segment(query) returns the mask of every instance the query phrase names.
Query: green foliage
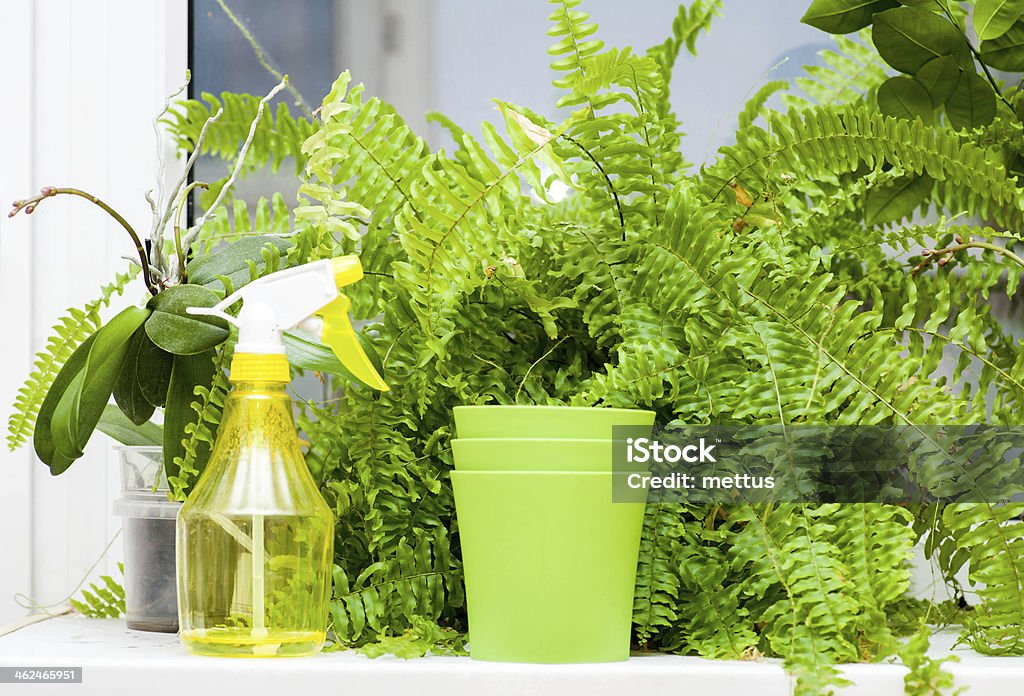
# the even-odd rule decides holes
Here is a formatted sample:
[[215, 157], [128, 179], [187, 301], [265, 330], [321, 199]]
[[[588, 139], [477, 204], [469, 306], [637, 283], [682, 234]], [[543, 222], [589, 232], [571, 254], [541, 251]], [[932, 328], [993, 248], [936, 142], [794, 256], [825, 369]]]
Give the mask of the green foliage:
[[940, 659], [936, 659], [926, 656], [932, 630], [923, 620], [918, 629], [900, 650], [901, 661], [911, 670], [904, 678], [905, 692], [908, 696], [953, 696], [962, 693], [967, 689], [953, 689], [954, 685], [952, 675], [942, 670], [943, 663], [959, 661], [957, 657], [951, 656]]
[[758, 118], [766, 113], [765, 106], [768, 99], [777, 92], [784, 90], [789, 86], [787, 82], [780, 80], [777, 80], [768, 82], [761, 86], [755, 94], [748, 100], [738, 118], [738, 125], [741, 130], [747, 128], [753, 124]]
[[[178, 102], [167, 114], [164, 119], [175, 139], [179, 150], [185, 154], [194, 150], [204, 124], [222, 108], [221, 116], [207, 128], [200, 154], [213, 156], [232, 162], [237, 158], [240, 144], [245, 141], [257, 113], [260, 97], [225, 92], [218, 98], [210, 93], [203, 93], [200, 100], [189, 99]], [[310, 121], [301, 117], [293, 117], [286, 102], [277, 105], [276, 114], [267, 109], [256, 124], [255, 137], [245, 165], [249, 170], [267, 167], [276, 172], [286, 159], [294, 159], [296, 175], [305, 167], [305, 158], [300, 145], [317, 130]]]
[[[981, 136], [917, 121], [951, 99], [967, 71], [961, 49], [943, 43], [958, 24], [932, 12], [914, 31], [928, 33], [927, 60], [892, 39], [883, 54], [915, 70], [916, 100], [898, 118], [878, 113], [876, 105], [890, 98], [885, 65], [874, 50], [848, 37], [798, 84], [805, 96], [783, 95], [792, 111], [775, 113], [765, 103], [782, 85], [769, 82], [748, 102], [733, 146], [695, 175], [678, 154], [678, 121], [669, 104], [667, 82], [680, 51], [705, 29], [718, 4], [697, 2], [680, 9], [670, 38], [644, 55], [605, 46], [579, 2], [553, 2], [551, 52], [560, 105], [581, 109], [560, 125], [520, 106], [498, 102], [506, 131], [485, 123], [481, 142], [441, 115], [433, 116], [456, 142], [452, 153], [430, 153], [393, 112], [342, 76], [323, 103], [319, 131], [304, 146], [309, 159], [299, 218], [308, 223], [289, 254], [306, 259], [347, 253], [357, 246], [370, 276], [356, 292], [356, 316], [368, 320], [360, 336], [393, 390], [375, 395], [344, 374], [335, 379], [337, 399], [308, 405], [299, 423], [310, 441], [307, 462], [337, 516], [334, 630], [341, 645], [374, 645], [368, 651], [421, 655], [443, 629], [465, 630], [450, 471], [451, 407], [466, 403], [540, 403], [653, 408], [662, 423], [905, 424], [985, 422], [987, 394], [995, 394], [994, 417], [1011, 423], [1024, 391], [1024, 362], [986, 305], [992, 291], [1015, 292], [1021, 269], [1007, 271], [1005, 253], [972, 240], [997, 240], [1020, 219], [1024, 197], [1014, 178], [1008, 146], [1019, 132], [1000, 114]], [[880, 505], [699, 508], [658, 504], [645, 515], [633, 612], [636, 643], [642, 648], [716, 657], [779, 656], [798, 677], [799, 693], [821, 693], [840, 683], [836, 662], [886, 659], [934, 608], [907, 600], [907, 558], [930, 513]], [[1014, 514], [983, 506], [931, 517], [929, 541], [952, 578], [960, 564], [988, 588], [968, 628], [972, 641], [990, 651], [1020, 652], [1017, 609], [1024, 594], [1011, 560], [996, 560], [999, 543], [1017, 552]], [[1001, 229], [939, 223], [904, 227], [906, 219], [932, 207], [951, 216], [968, 209]], [[814, 3], [819, 15], [834, 4], [851, 32], [891, 11], [894, 3], [870, 3], [870, 17], [847, 16], [853, 2]], [[926, 660], [906, 653], [920, 683], [940, 683]], [[939, 375], [944, 350], [961, 356], [952, 380]], [[977, 248], [925, 255], [960, 240]], [[890, 34], [903, 26], [903, 12], [885, 17]], [[556, 182], [569, 192], [561, 201], [550, 193]]]
[[672, 33], [663, 43], [648, 50], [647, 55], [657, 61], [661, 67], [665, 84], [670, 84], [672, 69], [683, 46], [692, 54], [696, 56], [696, 42], [700, 35], [709, 31], [714, 18], [720, 14], [722, 4], [720, 0], [695, 0], [688, 5], [681, 2], [672, 24]]
[[149, 316], [150, 311], [130, 306], [102, 326], [75, 350], [57, 375], [40, 408], [33, 439], [36, 454], [54, 475], [60, 474], [82, 455], [86, 444], [91, 436], [113, 391], [133, 337]]
[[893, 7], [896, 3], [891, 0], [814, 0], [802, 18], [802, 22], [831, 33], [844, 34], [859, 30], [870, 24], [875, 13]]
[[990, 68], [1019, 72], [1024, 70], [1019, 48], [1024, 31], [1021, 16], [1024, 6], [1019, 0], [978, 0], [971, 16], [976, 37], [980, 42], [976, 48], [966, 30], [966, 13], [961, 4], [939, 0], [928, 2], [865, 2], [861, 0], [814, 0], [804, 17], [804, 22], [831, 33], [842, 34], [871, 24], [871, 38], [880, 55], [889, 66], [906, 75], [886, 82], [879, 93], [878, 106], [884, 114], [933, 122], [943, 110], [948, 124], [957, 130], [971, 131], [992, 124], [1000, 114], [1012, 115], [1011, 92], [992, 75]]
[[260, 236], [285, 236], [293, 233], [292, 214], [281, 193], [274, 193], [271, 199], [259, 198], [253, 212], [243, 200], [233, 199], [230, 213], [225, 206], [208, 217], [208, 221], [199, 232], [191, 247], [199, 259], [204, 258], [223, 244], [235, 242], [247, 237]]
[[1024, 547], [1024, 524], [1020, 519], [1024, 506], [1018, 503], [995, 507], [980, 503], [953, 505], [944, 510], [943, 520], [958, 548], [966, 550], [970, 553], [970, 579], [981, 599], [981, 604], [965, 627], [973, 649], [985, 654], [1020, 655], [1024, 650], [1024, 603], [1021, 592], [1024, 563], [1020, 553]]
[[[680, 593], [680, 580], [673, 565], [685, 528], [678, 515], [674, 505], [651, 504], [646, 512], [639, 556], [636, 585], [634, 595], [633, 619], [637, 641], [642, 648], [646, 648], [660, 629], [672, 627], [678, 616], [676, 606]], [[676, 540], [677, 544], [669, 544], [666, 540]]]
[[[103, 584], [91, 583], [88, 589], [83, 589], [81, 593], [81, 599], [70, 599], [69, 602], [74, 609], [83, 615], [94, 618], [118, 618], [124, 615], [125, 609], [125, 591], [123, 586], [108, 575], [101, 575], [100, 580]], [[123, 564], [117, 564], [123, 577], [124, 571]]]
[[[413, 547], [402, 538], [396, 544], [394, 558], [373, 563], [351, 581], [341, 566], [334, 566], [334, 593], [330, 606], [332, 620], [331, 629], [336, 640], [346, 644], [364, 645], [378, 642], [378, 646], [366, 648], [371, 656], [382, 647], [388, 647], [390, 633], [398, 636], [390, 639], [406, 645], [406, 649], [434, 644], [448, 632], [438, 630], [437, 621], [445, 614], [462, 606], [463, 600], [459, 566], [450, 555], [447, 535], [443, 528], [437, 528], [432, 536], [423, 535]], [[450, 649], [462, 649], [457, 641]]]
[[1024, 14], [1024, 0], [978, 0], [972, 19], [975, 30], [979, 39], [984, 40], [996, 39], [1005, 34]]
[[[104, 413], [111, 395], [134, 429], [107, 417], [103, 431], [137, 440], [140, 428], [161, 407], [166, 409], [163, 437], [164, 460], [170, 479], [179, 480], [178, 493], [182, 493], [188, 475], [202, 462], [206, 450], [191, 438], [193, 430], [201, 439], [206, 433], [204, 417], [212, 415], [204, 408], [197, 408], [198, 424], [191, 421], [192, 396], [215, 380], [213, 350], [230, 336], [223, 320], [191, 314], [193, 307], [211, 307], [234, 287], [282, 267], [282, 254], [292, 254], [292, 243], [279, 234], [290, 230], [289, 213], [278, 195], [273, 200], [273, 213], [265, 200], [256, 205], [256, 225], [280, 232], [277, 236], [252, 235], [247, 206], [235, 201], [234, 231], [222, 209], [208, 211], [183, 233], [178, 218], [191, 191], [202, 183], [187, 184], [185, 174], [167, 199], [147, 196], [153, 211], [153, 228], [145, 246], [128, 222], [97, 197], [77, 189], [44, 187], [39, 195], [14, 202], [12, 214], [32, 212], [44, 199], [60, 194], [79, 195], [105, 210], [128, 232], [136, 246], [150, 297], [144, 309], [129, 307], [101, 327], [97, 315], [115, 290], [120, 294], [132, 274], [121, 276], [95, 301], [63, 318], [45, 351], [38, 355], [37, 368], [18, 397], [9, 425], [9, 444], [13, 449], [32, 433], [36, 454], [57, 475], [79, 458]], [[224, 106], [209, 96], [210, 110], [193, 101], [162, 115], [182, 146], [236, 160], [232, 174], [216, 186], [215, 207], [252, 154], [248, 167], [278, 167], [285, 156], [295, 156], [302, 169], [301, 145], [313, 131], [312, 123], [294, 121], [282, 103], [274, 120], [263, 106], [288, 83], [286, 78], [264, 100], [245, 95], [224, 95]], [[243, 142], [237, 154], [229, 153], [228, 142]], [[185, 462], [187, 475], [179, 479], [176, 468]], [[235, 238], [226, 247], [218, 247], [219, 239]], [[308, 245], [295, 253], [296, 258], [310, 253]], [[190, 156], [185, 168], [189, 171], [196, 157]]]
[[[498, 102], [505, 129], [485, 123], [481, 141], [442, 116], [433, 116], [453, 136], [454, 151], [433, 153], [392, 108], [341, 74], [312, 123], [290, 118], [284, 106], [260, 119], [248, 167], [276, 167], [292, 156], [303, 173], [299, 205], [291, 212], [279, 196], [250, 208], [233, 199], [198, 233], [183, 284], [159, 293], [144, 326], [119, 326], [116, 342], [97, 330], [95, 309], [70, 316], [33, 378], [55, 395], [34, 408], [26, 391], [16, 431], [24, 440], [38, 411], [37, 440], [60, 469], [74, 459], [97, 414], [83, 391], [113, 393], [126, 418], [139, 423], [164, 404], [163, 440], [173, 492], [183, 497], [201, 472], [223, 410], [232, 342], [224, 327], [199, 326], [183, 307], [210, 304], [236, 287], [284, 266], [358, 251], [369, 275], [351, 292], [362, 341], [393, 389], [372, 393], [323, 357], [316, 344], [289, 338], [295, 365], [328, 373], [334, 399], [306, 404], [299, 418], [311, 472], [337, 517], [331, 632], [336, 646], [359, 646], [366, 655], [464, 651], [466, 620], [457, 523], [450, 481], [453, 406], [466, 403], [539, 403], [652, 408], [661, 423], [911, 425], [1016, 422], [1024, 400], [1024, 357], [988, 306], [993, 293], [1015, 296], [1022, 268], [1010, 265], [1024, 198], [1015, 176], [1022, 155], [1020, 122], [983, 68], [1016, 65], [1020, 32], [1001, 6], [977, 3], [981, 59], [967, 46], [959, 5], [815, 0], [804, 21], [832, 32], [868, 31], [877, 50], [845, 36], [784, 100], [792, 111], [778, 114], [766, 105], [783, 84], [764, 85], [741, 112], [735, 142], [697, 174], [679, 156], [679, 120], [670, 107], [668, 84], [683, 46], [692, 52], [721, 3], [699, 0], [680, 8], [667, 41], [642, 53], [605, 46], [578, 0], [556, 0], [549, 35], [560, 105], [579, 109], [559, 125], [523, 107]], [[644, 520], [633, 612], [635, 642], [642, 648], [717, 658], [780, 657], [797, 679], [797, 693], [820, 694], [842, 683], [835, 663], [903, 656], [910, 690], [927, 694], [951, 685], [939, 662], [926, 657], [925, 618], [958, 620], [975, 650], [996, 654], [1024, 654], [1024, 564], [1019, 504], [902, 507], [882, 505], [683, 506], [652, 503]], [[980, 601], [968, 612], [908, 600], [908, 553], [921, 536], [949, 580], [964, 567]], [[225, 114], [210, 127], [202, 151], [228, 158], [248, 131], [258, 100], [225, 94]], [[190, 146], [218, 102], [187, 102], [168, 118], [183, 149]], [[928, 211], [985, 218], [995, 228], [905, 221]], [[937, 448], [911, 463], [921, 475], [964, 461]], [[963, 466], [947, 476], [962, 491], [977, 483]], [[120, 351], [128, 369], [89, 374]]]
[[796, 85], [804, 94], [783, 94], [783, 101], [787, 106], [800, 108], [814, 104], [825, 106], [853, 103], [861, 99], [865, 93], [879, 85], [886, 77], [886, 68], [878, 53], [869, 47], [869, 36], [862, 30], [856, 39], [841, 36], [835, 37], [837, 50], [824, 50], [820, 56], [825, 65], [812, 65], [804, 68], [807, 75], [796, 79]]
[[138, 425], [129, 420], [118, 406], [108, 404], [104, 409], [103, 413], [97, 425], [97, 429], [125, 446], [161, 446], [163, 441], [162, 427], [152, 422], [148, 422]]
[[205, 466], [205, 462], [212, 448], [229, 387], [226, 370], [229, 365], [231, 351], [223, 346], [214, 352], [210, 380], [196, 381], [189, 392], [185, 386], [181, 397], [190, 410], [176, 413], [176, 433], [173, 438], [163, 437], [161, 444], [172, 447], [173, 452], [170, 467], [165, 463], [168, 474], [168, 482], [175, 500], [184, 500]]
[[[331, 632], [336, 645], [406, 657], [464, 650], [466, 622], [458, 533], [450, 480], [453, 405], [478, 403], [539, 403], [652, 408], [660, 423], [909, 424], [1017, 422], [1024, 399], [1024, 357], [989, 310], [993, 292], [1015, 296], [1022, 268], [1008, 265], [1024, 202], [1016, 177], [1022, 152], [1020, 122], [983, 68], [1017, 65], [1020, 33], [1001, 8], [977, 3], [984, 34], [978, 56], [967, 46], [959, 4], [815, 0], [804, 21], [832, 32], [862, 31], [859, 40], [845, 37], [782, 98], [792, 110], [779, 114], [766, 104], [785, 85], [772, 81], [757, 91], [740, 114], [735, 143], [695, 174], [679, 154], [679, 120], [670, 106], [668, 84], [683, 47], [692, 53], [721, 3], [698, 0], [680, 8], [667, 40], [643, 53], [605, 46], [578, 0], [555, 0], [550, 33], [559, 105], [578, 109], [560, 124], [519, 106], [498, 101], [504, 128], [484, 123], [480, 141], [441, 115], [432, 116], [453, 137], [453, 152], [432, 152], [392, 108], [341, 74], [312, 122], [292, 119], [284, 106], [260, 119], [247, 167], [277, 167], [291, 156], [303, 174], [299, 205], [291, 212], [279, 195], [252, 208], [231, 198], [199, 232], [179, 290], [153, 301], [160, 320], [122, 336], [127, 366], [111, 386], [123, 412], [137, 422], [165, 402], [164, 442], [172, 487], [181, 498], [201, 472], [224, 407], [232, 339], [205, 327], [181, 340], [182, 307], [206, 303], [282, 266], [359, 251], [368, 277], [351, 290], [362, 343], [393, 389], [372, 393], [325, 358], [314, 343], [288, 339], [295, 365], [330, 374], [328, 401], [307, 404], [297, 420], [309, 442], [306, 462], [337, 517]], [[882, 505], [683, 506], [652, 503], [644, 520], [633, 613], [635, 642], [642, 648], [717, 658], [780, 657], [797, 677], [797, 693], [820, 694], [841, 683], [836, 662], [880, 660], [899, 653], [911, 670], [907, 686], [924, 694], [950, 685], [939, 661], [928, 659], [921, 621], [932, 616], [959, 621], [976, 650], [1000, 654], [1024, 653], [1020, 505], [961, 505], [912, 509]], [[908, 600], [907, 555], [921, 536], [950, 581], [965, 566], [980, 602], [967, 613]], [[255, 115], [255, 97], [224, 95], [225, 114], [210, 127], [202, 151], [230, 159]], [[54, 365], [72, 364], [59, 393], [83, 370], [99, 324], [85, 312], [49, 352]], [[218, 101], [187, 102], [168, 117], [183, 150], [194, 144]], [[939, 222], [917, 226], [905, 222], [928, 210], [984, 218], [993, 228]], [[60, 439], [70, 451], [81, 441], [66, 418]], [[46, 407], [37, 435], [48, 440], [52, 411]], [[917, 472], [934, 471], [935, 458], [920, 457]], [[973, 479], [961, 469], [953, 482], [969, 490]], [[957, 366], [947, 375], [941, 360], [951, 355]], [[918, 631], [902, 651], [900, 637]]]
[[8, 424], [7, 446], [13, 451], [24, 443], [32, 433], [43, 400], [61, 368], [75, 350], [89, 335], [100, 327], [99, 312], [108, 305], [112, 296], [122, 294], [126, 286], [135, 276], [134, 271], [116, 275], [114, 282], [103, 287], [100, 296], [80, 308], [71, 308], [65, 316], [61, 317], [52, 329], [52, 335], [47, 341], [46, 348], [36, 355], [33, 372], [19, 390]]
[[469, 654], [466, 648], [467, 635], [449, 628], [443, 628], [434, 623], [415, 617], [412, 626], [399, 636], [382, 636], [378, 642], [365, 644], [357, 650], [362, 654], [373, 659], [387, 654], [406, 659], [421, 657], [429, 653], [437, 655], [458, 655], [465, 656]]

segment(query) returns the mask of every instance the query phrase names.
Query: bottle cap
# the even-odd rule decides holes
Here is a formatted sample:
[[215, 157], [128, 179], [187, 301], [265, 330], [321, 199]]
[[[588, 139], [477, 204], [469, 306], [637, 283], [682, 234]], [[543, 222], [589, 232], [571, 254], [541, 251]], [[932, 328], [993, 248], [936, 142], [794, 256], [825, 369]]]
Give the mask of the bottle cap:
[[290, 371], [286, 356], [282, 354], [244, 353], [235, 353], [232, 358], [229, 379], [231, 383], [248, 382], [275, 382], [286, 383], [290, 381]]

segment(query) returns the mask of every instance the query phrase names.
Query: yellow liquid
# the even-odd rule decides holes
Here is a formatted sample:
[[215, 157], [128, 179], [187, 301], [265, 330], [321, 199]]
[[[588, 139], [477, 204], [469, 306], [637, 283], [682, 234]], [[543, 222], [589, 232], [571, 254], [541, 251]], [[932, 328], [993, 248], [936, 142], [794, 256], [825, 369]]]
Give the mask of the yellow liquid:
[[252, 630], [245, 628], [215, 628], [217, 629], [182, 631], [181, 640], [192, 654], [226, 657], [282, 657], [311, 655], [321, 651], [326, 637], [323, 632], [282, 632], [269, 634], [263, 637], [254, 637]]

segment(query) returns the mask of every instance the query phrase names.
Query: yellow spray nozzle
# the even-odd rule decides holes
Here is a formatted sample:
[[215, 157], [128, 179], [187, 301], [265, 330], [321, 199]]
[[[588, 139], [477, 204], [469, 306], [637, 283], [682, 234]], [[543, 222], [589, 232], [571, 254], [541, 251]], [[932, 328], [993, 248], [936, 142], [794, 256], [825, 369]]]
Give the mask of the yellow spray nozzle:
[[358, 256], [352, 255], [333, 258], [331, 261], [332, 269], [334, 273], [335, 283], [338, 288], [344, 287], [362, 279], [364, 275], [362, 267]]
[[318, 313], [323, 319], [323, 329], [322, 340], [336, 355], [343, 365], [351, 371], [353, 375], [371, 387], [383, 391], [390, 390], [360, 345], [348, 314], [351, 302], [345, 295], [340, 294], [337, 298], [323, 308]]

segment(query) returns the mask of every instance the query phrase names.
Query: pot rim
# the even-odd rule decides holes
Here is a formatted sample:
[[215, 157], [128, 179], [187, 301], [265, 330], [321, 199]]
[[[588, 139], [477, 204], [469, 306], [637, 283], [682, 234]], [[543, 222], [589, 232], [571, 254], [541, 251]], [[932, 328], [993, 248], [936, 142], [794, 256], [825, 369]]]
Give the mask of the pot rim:
[[592, 412], [607, 413], [654, 414], [655, 412], [647, 409], [606, 407], [588, 407], [553, 405], [517, 405], [495, 404], [475, 404], [454, 406], [453, 411], [464, 411], [489, 409], [498, 410], [520, 410], [524, 411], [535, 410], [555, 410], [563, 412]]

